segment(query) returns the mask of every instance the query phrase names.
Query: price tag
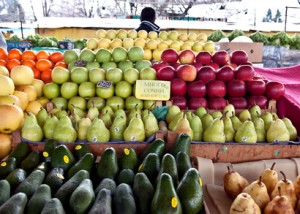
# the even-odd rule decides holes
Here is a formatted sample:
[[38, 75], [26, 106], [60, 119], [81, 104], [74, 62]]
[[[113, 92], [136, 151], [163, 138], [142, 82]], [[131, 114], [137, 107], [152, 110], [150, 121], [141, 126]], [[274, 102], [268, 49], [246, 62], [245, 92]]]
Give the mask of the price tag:
[[124, 152], [127, 156], [128, 155], [130, 154], [130, 150], [126, 148], [125, 147]]
[[142, 171], [141, 170], [143, 166], [143, 164], [141, 164], [138, 169], [138, 171]]
[[171, 206], [174, 208], [176, 208], [178, 204], [178, 201], [176, 197], [173, 197], [171, 201]]
[[64, 155], [63, 159], [66, 164], [70, 163], [69, 162], [69, 157], [66, 155]]
[[50, 156], [49, 155], [48, 152], [43, 152], [43, 156], [46, 157]]
[[160, 100], [165, 101], [170, 99], [170, 82], [168, 81], [148, 80], [137, 80], [136, 83], [136, 87], [135, 94], [136, 98], [143, 100]]
[[2, 162], [1, 165], [3, 167], [4, 167], [8, 164], [6, 162]]
[[75, 150], [79, 150], [83, 147], [81, 145], [77, 145], [75, 148]]
[[113, 82], [104, 80], [100, 80], [97, 84], [96, 87], [105, 88], [110, 88], [112, 86]]

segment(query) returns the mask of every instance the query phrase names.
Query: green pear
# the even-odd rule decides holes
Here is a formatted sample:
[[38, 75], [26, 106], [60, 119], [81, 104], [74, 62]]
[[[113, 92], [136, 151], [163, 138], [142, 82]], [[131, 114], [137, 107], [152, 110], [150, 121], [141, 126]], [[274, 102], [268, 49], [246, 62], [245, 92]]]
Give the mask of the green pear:
[[107, 110], [105, 113], [100, 114], [99, 118], [102, 120], [107, 128], [108, 129], [111, 127], [112, 123], [112, 121], [111, 116], [108, 112]]
[[242, 123], [239, 118], [240, 117], [238, 117], [235, 115], [229, 118], [231, 119], [233, 126], [234, 130], [237, 131], [238, 129], [242, 124]]
[[203, 140], [206, 142], [217, 142], [224, 143], [225, 141], [224, 124], [223, 120], [221, 118], [217, 118], [212, 121], [212, 122], [204, 132], [203, 136]]
[[55, 128], [53, 135], [53, 139], [59, 142], [75, 142], [77, 138], [77, 133], [74, 127], [73, 127], [71, 119], [67, 116], [62, 116], [59, 120], [59, 121], [56, 127]]
[[279, 119], [279, 117], [276, 112], [273, 112], [272, 110], [271, 115], [272, 113], [273, 120]]
[[266, 133], [263, 119], [259, 117], [257, 117], [253, 119], [253, 123], [255, 128], [255, 130], [257, 134], [257, 142], [265, 142], [265, 139]]
[[229, 116], [224, 116], [223, 119], [224, 127], [225, 141], [228, 142], [233, 141], [234, 139], [235, 134], [235, 130], [234, 130], [232, 122]]
[[92, 121], [93, 119], [98, 117], [100, 113], [98, 108], [93, 105], [93, 106], [89, 108], [86, 116], [88, 118]]
[[127, 116], [125, 110], [121, 108], [117, 107], [119, 108], [114, 112], [113, 119], [113, 121], [116, 117], [121, 116], [125, 118], [127, 121]]
[[137, 116], [135, 117], [134, 117], [130, 120], [128, 125], [124, 131], [123, 135], [123, 139], [126, 141], [144, 141], [146, 136], [144, 124], [141, 118]]
[[55, 115], [62, 110], [60, 109], [62, 108], [54, 108], [50, 110], [49, 113], [50, 114]]
[[172, 121], [175, 116], [176, 115], [180, 112], [181, 112], [180, 108], [176, 105], [172, 105], [171, 107], [170, 105], [168, 112], [166, 116], [166, 120], [168, 124]]
[[135, 117], [140, 117], [138, 118], [142, 119], [142, 114], [141, 109], [137, 107], [138, 105], [136, 107], [136, 108], [130, 110], [127, 118], [128, 125], [130, 121], [130, 120]]
[[242, 125], [236, 132], [235, 137], [235, 141], [239, 143], [256, 143], [257, 141], [257, 136], [253, 122], [248, 120], [249, 121], [245, 121]]
[[59, 120], [55, 115], [51, 115], [50, 113], [46, 119], [46, 120], [43, 127], [42, 127], [44, 135], [46, 139], [53, 139], [53, 134], [56, 127], [59, 121]]
[[86, 116], [86, 112], [83, 110], [73, 105], [72, 106], [71, 112], [74, 114], [77, 114], [80, 118], [81, 116], [81, 118]]
[[190, 136], [191, 139], [193, 139], [193, 130], [192, 130], [189, 122], [185, 114], [184, 115], [184, 116], [178, 120], [178, 121], [175, 126], [173, 131], [176, 133], [180, 134], [184, 133]]
[[210, 125], [213, 121], [214, 120], [211, 114], [207, 113], [203, 115], [201, 119], [201, 120], [203, 127], [204, 132]]
[[201, 119], [196, 115], [194, 113], [190, 119], [187, 120], [189, 120], [190, 126], [193, 132], [193, 136], [192, 140], [197, 141], [202, 141], [203, 129]]
[[195, 114], [201, 119], [203, 115], [204, 115], [208, 112], [207, 111], [204, 107], [200, 106], [202, 107], [198, 107], [194, 112], [194, 114]]
[[230, 117], [235, 115], [235, 109], [233, 105], [228, 103], [227, 104], [224, 108], [223, 111], [223, 115], [226, 116]]
[[261, 117], [264, 121], [265, 128], [266, 132], [268, 130], [270, 126], [272, 121], [273, 121], [273, 117], [271, 113], [266, 111], [267, 112], [264, 112], [261, 116]]
[[21, 131], [21, 135], [24, 139], [32, 141], [37, 142], [41, 141], [43, 138], [43, 131], [41, 127], [39, 125], [36, 116], [31, 112], [30, 111], [26, 117], [25, 117], [23, 125]]
[[211, 114], [213, 118], [213, 119], [220, 118], [223, 116], [222, 112], [220, 111], [213, 111]]
[[190, 119], [191, 121], [193, 114], [193, 112], [189, 110], [187, 110], [185, 111], [185, 115], [189, 121]]
[[41, 107], [36, 116], [37, 121], [40, 127], [43, 127], [44, 124], [48, 115], [48, 113], [46, 109], [42, 107]]
[[113, 109], [109, 106], [105, 106], [101, 109], [100, 114], [102, 114], [108, 112], [109, 113], [112, 118], [114, 114], [114, 113]]
[[83, 118], [79, 121], [78, 126], [78, 139], [81, 140], [86, 140], [88, 128], [91, 126], [92, 122], [90, 118], [88, 117], [84, 117], [86, 118]]
[[285, 124], [289, 132], [290, 136], [290, 140], [292, 141], [296, 140], [297, 136], [297, 130], [289, 118], [284, 117], [282, 120]]
[[[73, 125], [73, 128], [74, 126], [77, 131], [78, 129], [78, 125], [79, 121], [83, 118], [78, 115], [79, 114], [74, 114], [73, 110], [72, 112], [71, 110], [71, 115], [68, 117], [70, 118]], [[61, 119], [60, 117], [59, 119]]]
[[153, 112], [147, 109], [146, 109], [142, 111], [141, 115], [142, 119], [146, 116], [149, 115], [154, 116], [154, 114], [152, 113]]
[[251, 117], [251, 115], [248, 109], [245, 109], [241, 111], [239, 115], [239, 118], [242, 123], [248, 120], [249, 120], [253, 119]]
[[183, 110], [182, 112], [181, 110], [180, 112], [176, 114], [168, 125], [168, 129], [172, 131], [174, 130], [174, 128], [176, 125], [179, 119], [183, 118], [184, 114]]
[[59, 119], [63, 116], [68, 116], [69, 113], [65, 110], [61, 110], [54, 115]]
[[252, 106], [249, 110], [252, 120], [255, 118], [262, 116], [261, 115], [261, 108], [257, 105], [256, 104]]
[[271, 143], [276, 142], [289, 141], [290, 139], [290, 135], [288, 130], [284, 122], [280, 119], [276, 119], [276, 120], [271, 122], [269, 129], [268, 129], [266, 134], [267, 142]]
[[101, 119], [97, 118], [95, 118], [92, 122], [91, 126], [88, 128], [87, 135], [87, 140], [88, 142], [101, 143], [105, 143], [110, 141], [110, 132], [106, 127], [104, 123]]
[[114, 120], [110, 128], [110, 132], [111, 140], [123, 140], [123, 135], [124, 131], [127, 126], [127, 122], [126, 117], [122, 116], [123, 115], [118, 115]]
[[158, 122], [156, 118], [152, 112], [148, 110], [147, 110], [148, 112], [149, 113], [142, 118], [144, 125], [146, 134], [146, 138], [148, 138], [152, 136], [154, 134], [159, 130]]

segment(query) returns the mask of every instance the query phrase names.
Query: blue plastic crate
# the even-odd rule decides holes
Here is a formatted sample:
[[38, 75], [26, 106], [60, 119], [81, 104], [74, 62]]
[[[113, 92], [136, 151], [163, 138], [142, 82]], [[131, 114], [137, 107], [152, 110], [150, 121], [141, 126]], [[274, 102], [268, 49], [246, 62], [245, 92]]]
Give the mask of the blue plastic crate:
[[22, 51], [29, 49], [33, 46], [32, 45], [31, 43], [27, 41], [15, 42], [7, 41], [7, 47], [8, 51], [14, 48], [16, 48]]

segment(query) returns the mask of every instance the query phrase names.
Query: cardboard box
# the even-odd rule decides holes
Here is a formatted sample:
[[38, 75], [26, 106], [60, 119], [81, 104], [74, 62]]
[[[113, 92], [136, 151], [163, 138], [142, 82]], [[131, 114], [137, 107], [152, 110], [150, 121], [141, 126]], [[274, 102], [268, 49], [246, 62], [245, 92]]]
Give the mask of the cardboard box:
[[219, 50], [225, 50], [229, 52], [230, 53], [235, 50], [242, 50], [246, 51], [248, 55], [249, 61], [253, 63], [257, 63], [262, 62], [263, 54], [263, 43], [249, 43], [231, 42], [219, 42], [221, 43], [216, 43], [216, 49]]

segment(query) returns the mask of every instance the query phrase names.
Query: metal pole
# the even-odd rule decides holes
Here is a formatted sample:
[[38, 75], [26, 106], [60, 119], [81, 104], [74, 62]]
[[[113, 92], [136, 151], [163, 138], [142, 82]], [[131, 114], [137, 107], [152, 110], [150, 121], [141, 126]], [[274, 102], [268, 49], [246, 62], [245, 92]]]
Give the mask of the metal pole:
[[287, 18], [287, 14], [288, 8], [286, 5], [285, 16], [285, 21], [284, 28], [284, 32], [286, 32]]
[[21, 31], [22, 39], [24, 39], [23, 30], [22, 21], [20, 21], [21, 27]]

